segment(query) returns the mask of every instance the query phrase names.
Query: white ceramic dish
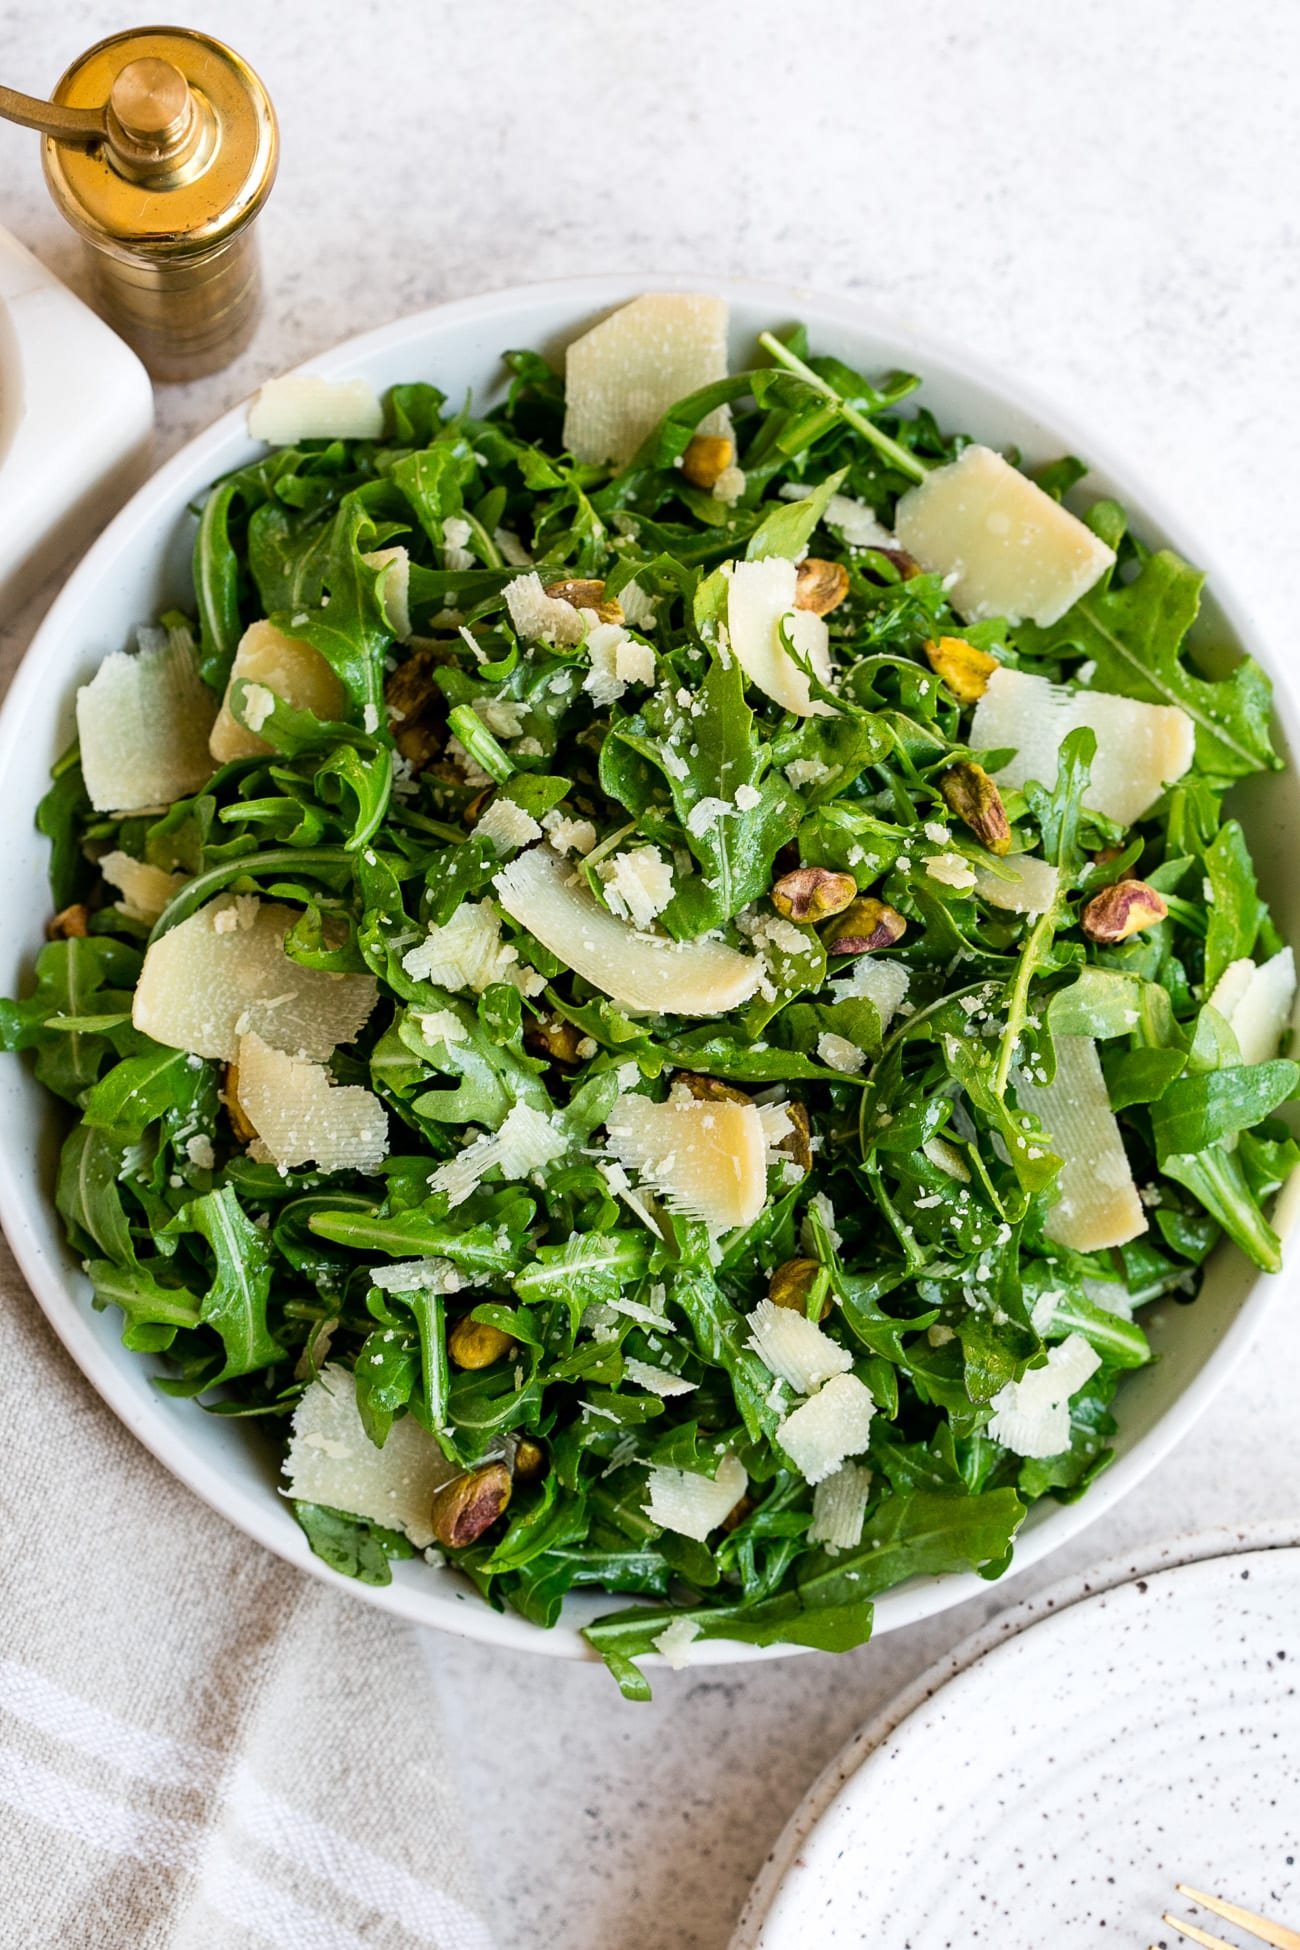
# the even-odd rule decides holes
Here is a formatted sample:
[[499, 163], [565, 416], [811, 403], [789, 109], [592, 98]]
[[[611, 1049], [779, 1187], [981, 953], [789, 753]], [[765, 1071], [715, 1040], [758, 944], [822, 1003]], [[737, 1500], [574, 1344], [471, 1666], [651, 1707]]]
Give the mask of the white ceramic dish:
[[1300, 1801], [1300, 1698], [1293, 1669], [1300, 1654], [1300, 1540], [1293, 1523], [1188, 1538], [1072, 1578], [998, 1618], [925, 1673], [829, 1765], [791, 1819], [753, 1889], [730, 1950], [853, 1950], [884, 1942], [912, 1950], [994, 1942], [1003, 1950], [1094, 1950], [1097, 1942], [1150, 1943], [1164, 1909], [1193, 1914], [1173, 1892], [1177, 1881], [1214, 1891], [1294, 1926], [1300, 1911], [1300, 1858], [1295, 1845], [1295, 1810]]
[[[45, 846], [31, 820], [51, 762], [71, 737], [74, 688], [162, 607], [190, 602], [191, 504], [215, 478], [256, 455], [239, 407], [187, 446], [138, 493], [79, 565], [39, 630], [0, 715], [0, 804], [8, 837], [0, 862], [0, 908], [10, 920], [0, 945], [0, 993], [16, 993], [28, 978], [48, 906]], [[273, 1459], [246, 1422], [213, 1418], [152, 1388], [150, 1361], [120, 1347], [117, 1313], [92, 1311], [86, 1284], [62, 1239], [51, 1196], [59, 1130], [57, 1112], [22, 1063], [0, 1063], [0, 1219], [37, 1298], [74, 1359], [117, 1414], [179, 1479], [258, 1541], [309, 1572], [333, 1580], [278, 1497]], [[904, 324], [798, 289], [705, 280], [732, 304], [733, 359], [749, 356], [757, 331], [798, 317], [807, 322], [816, 346], [870, 372], [902, 365], [926, 376], [921, 398], [945, 422], [1002, 447], [1015, 443], [1032, 462], [1074, 450], [1094, 462], [1091, 488], [1120, 495], [1148, 543], [1170, 542], [1195, 560], [1205, 558], [1141, 482], [1103, 460], [1085, 434], [1004, 381]], [[1159, 1307], [1150, 1326], [1159, 1361], [1124, 1384], [1116, 1462], [1078, 1505], [1039, 1505], [1026, 1524], [1015, 1563], [1026, 1568], [1101, 1514], [1168, 1453], [1240, 1360], [1266, 1303], [1269, 1288], [1238, 1253], [1219, 1251], [1195, 1308]], [[701, 289], [700, 280], [607, 276], [508, 290], [436, 308], [360, 337], [311, 362], [308, 369], [329, 377], [364, 376], [380, 387], [411, 378], [433, 378], [454, 398], [470, 387], [482, 402], [501, 386], [501, 350], [534, 346], [552, 355], [603, 311], [645, 289]], [[571, 1657], [590, 1656], [577, 1628], [613, 1604], [588, 1594], [569, 1601], [562, 1624], [549, 1634], [511, 1614], [496, 1615], [455, 1574], [415, 1561], [396, 1565], [391, 1586], [345, 1585], [353, 1594], [414, 1620], [497, 1643]], [[1237, 795], [1283, 932], [1300, 940], [1300, 882], [1288, 871], [1289, 835], [1300, 827], [1300, 782], [1292, 766]], [[878, 1601], [876, 1630], [893, 1630], [988, 1588], [972, 1575], [917, 1580]], [[1217, 571], [1211, 632], [1227, 647], [1246, 644], [1269, 665], [1246, 614]], [[694, 1649], [699, 1664], [775, 1656], [788, 1648], [761, 1650], [714, 1641]], [[1279, 697], [1283, 750], [1300, 750], [1294, 706]]]

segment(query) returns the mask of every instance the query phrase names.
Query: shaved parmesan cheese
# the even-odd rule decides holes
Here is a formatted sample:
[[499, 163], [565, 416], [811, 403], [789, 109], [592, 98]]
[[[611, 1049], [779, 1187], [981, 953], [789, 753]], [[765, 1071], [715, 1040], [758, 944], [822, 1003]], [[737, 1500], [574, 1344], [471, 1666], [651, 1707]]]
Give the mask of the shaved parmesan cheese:
[[883, 1031], [903, 1005], [910, 985], [910, 971], [901, 961], [884, 959], [872, 954], [857, 957], [846, 975], [831, 981], [830, 988], [836, 999], [866, 998], [876, 1006]]
[[506, 585], [504, 595], [512, 625], [519, 636], [529, 641], [542, 640], [555, 645], [570, 647], [582, 641], [587, 631], [587, 623], [579, 610], [562, 598], [547, 596], [539, 575], [535, 571], [517, 578]]
[[[275, 698], [296, 709], [311, 711], [319, 719], [332, 722], [345, 716], [348, 694], [326, 659], [309, 643], [290, 637], [265, 619], [251, 624], [241, 637], [219, 713], [211, 729], [209, 747], [212, 758], [220, 765], [242, 757], [261, 755], [272, 749], [257, 733], [258, 724], [265, 721]], [[255, 700], [246, 693], [244, 711], [247, 725], [240, 724], [232, 711], [232, 688], [237, 681], [254, 682], [273, 693], [259, 719]]]
[[1077, 1251], [1089, 1252], [1123, 1244], [1145, 1230], [1147, 1222], [1130, 1169], [1118, 1123], [1111, 1109], [1095, 1042], [1089, 1037], [1063, 1035], [1055, 1037], [1056, 1075], [1049, 1085], [1032, 1083], [1022, 1073], [1016, 1088], [1021, 1108], [1037, 1115], [1064, 1165], [1056, 1182], [1057, 1197], [1044, 1228], [1047, 1238]]
[[1061, 741], [1076, 728], [1089, 725], [1097, 735], [1097, 748], [1083, 805], [1127, 826], [1147, 812], [1165, 786], [1185, 774], [1194, 756], [1194, 725], [1180, 707], [1153, 705], [1114, 694], [1055, 685], [1044, 678], [1002, 667], [993, 672], [975, 710], [970, 743], [976, 751], [1011, 747], [1015, 756], [997, 773], [997, 783], [1019, 788], [1030, 778], [1049, 788], [1055, 783]]
[[776, 1440], [794, 1465], [810, 1484], [818, 1484], [837, 1470], [845, 1459], [865, 1451], [875, 1407], [870, 1392], [856, 1376], [848, 1372], [833, 1375], [819, 1391], [785, 1418], [776, 1429]]
[[672, 899], [674, 890], [672, 869], [656, 846], [643, 845], [615, 855], [600, 867], [607, 902], [615, 914], [631, 921], [639, 929], [645, 929]]
[[812, 1521], [807, 1532], [807, 1542], [824, 1544], [829, 1554], [856, 1547], [860, 1541], [873, 1472], [863, 1465], [845, 1463], [831, 1475], [819, 1482], [814, 1491]]
[[480, 995], [491, 983], [508, 982], [528, 993], [539, 992], [545, 981], [520, 966], [519, 949], [500, 940], [500, 916], [492, 901], [464, 901], [446, 924], [430, 926], [425, 940], [402, 955], [403, 970], [414, 980], [423, 980], [453, 991], [468, 990]]
[[967, 622], [1001, 616], [1014, 623], [1028, 619], [1044, 627], [1056, 621], [1115, 563], [1114, 553], [1090, 529], [991, 449], [972, 444], [953, 463], [933, 469], [924, 481], [901, 496], [894, 515], [898, 542], [925, 570], [944, 576], [951, 605]]
[[336, 1085], [322, 1064], [304, 1061], [272, 1047], [255, 1033], [241, 1036], [237, 1053], [239, 1106], [259, 1135], [249, 1150], [256, 1160], [290, 1168], [314, 1162], [321, 1171], [345, 1170], [374, 1171], [388, 1151], [388, 1117], [382, 1102], [364, 1086]]
[[532, 558], [517, 534], [502, 526], [498, 526], [493, 532], [493, 539], [504, 562], [510, 567], [530, 567]]
[[513, 1106], [496, 1133], [480, 1135], [430, 1175], [428, 1182], [433, 1191], [447, 1193], [452, 1208], [464, 1202], [492, 1169], [499, 1169], [504, 1179], [517, 1182], [535, 1173], [564, 1153], [569, 1142], [548, 1116], [529, 1105], [519, 1103]]
[[374, 551], [362, 552], [361, 558], [370, 568], [384, 570], [378, 586], [380, 602], [391, 634], [396, 640], [405, 642], [412, 634], [409, 600], [410, 574], [410, 558], [405, 546], [392, 546]]
[[711, 489], [712, 497], [727, 506], [735, 506], [745, 492], [746, 477], [742, 469], [733, 464], [721, 470]]
[[617, 1100], [607, 1122], [608, 1149], [621, 1164], [658, 1192], [670, 1208], [719, 1230], [751, 1224], [762, 1211], [766, 1196], [766, 1146], [762, 1121], [754, 1104], [688, 1100], [657, 1104], [645, 1097], [629, 1093]]
[[647, 1481], [648, 1496], [644, 1507], [650, 1520], [659, 1527], [702, 1542], [722, 1523], [746, 1491], [748, 1482], [746, 1470], [730, 1452], [720, 1460], [715, 1478], [666, 1466], [651, 1467]]
[[[885, 527], [867, 505], [856, 498], [837, 493], [830, 497], [822, 517], [823, 524], [836, 530], [844, 543], [851, 547], [868, 547], [878, 549], [892, 549], [898, 546], [896, 536]], [[814, 485], [806, 483], [787, 483], [779, 491], [781, 498], [789, 500], [805, 499], [815, 491]]]
[[727, 619], [730, 646], [749, 679], [776, 703], [800, 716], [833, 714], [830, 705], [811, 701], [808, 674], [799, 668], [782, 641], [782, 630], [822, 683], [829, 684], [832, 670], [827, 622], [820, 615], [795, 607], [796, 565], [780, 556], [768, 556], [752, 562], [733, 562], [722, 565], [728, 582]]
[[498, 739], [515, 739], [521, 736], [526, 707], [521, 701], [501, 698], [482, 698], [474, 701], [473, 707], [477, 716]]
[[562, 862], [548, 846], [525, 851], [493, 880], [503, 909], [576, 972], [626, 1008], [698, 1016], [721, 1014], [753, 995], [763, 972], [760, 963], [720, 942], [701, 938], [683, 944], [639, 933], [601, 907], [586, 887], [571, 880]]
[[458, 1465], [447, 1462], [434, 1438], [409, 1414], [394, 1421], [382, 1450], [369, 1441], [358, 1411], [353, 1374], [332, 1363], [308, 1386], [294, 1411], [290, 1443], [284, 1467], [290, 1496], [298, 1500], [321, 1504], [404, 1533], [418, 1549], [435, 1541], [430, 1512], [435, 1491], [458, 1473]]
[[998, 861], [999, 872], [983, 867], [977, 868], [975, 886], [978, 893], [989, 905], [1012, 912], [1036, 914], [1046, 913], [1056, 899], [1059, 887], [1058, 869], [1039, 856], [1031, 854], [1020, 854]]
[[378, 439], [384, 430], [383, 405], [369, 382], [361, 378], [334, 382], [311, 375], [290, 375], [264, 383], [248, 411], [247, 424], [250, 437], [277, 446], [290, 446], [309, 439]]
[[950, 1142], [939, 1136], [934, 1136], [924, 1141], [920, 1149], [928, 1160], [956, 1182], [970, 1183], [971, 1174], [960, 1151]]
[[817, 1054], [820, 1061], [828, 1067], [846, 1074], [858, 1074], [866, 1063], [866, 1053], [851, 1041], [833, 1032], [824, 1032], [818, 1037]]
[[505, 854], [527, 845], [542, 836], [542, 829], [539, 823], [514, 802], [504, 797], [495, 798], [473, 828], [475, 837], [489, 839], [499, 853]]
[[1289, 945], [1260, 966], [1248, 958], [1229, 964], [1208, 1000], [1226, 1019], [1235, 1034], [1243, 1064], [1263, 1063], [1275, 1056], [1282, 1036], [1289, 1024], [1296, 993], [1296, 975], [1293, 951]]
[[1049, 1350], [1046, 1366], [1028, 1370], [1019, 1382], [1007, 1383], [993, 1399], [993, 1414], [987, 1429], [992, 1439], [1024, 1458], [1043, 1459], [1058, 1455], [1069, 1447], [1071, 1430], [1069, 1402], [1101, 1364], [1099, 1357], [1082, 1335], [1074, 1334]]
[[924, 863], [927, 876], [958, 891], [968, 891], [976, 885], [976, 871], [962, 854], [947, 852], [927, 857]]
[[618, 595], [618, 600], [623, 610], [626, 622], [639, 631], [655, 627], [657, 612], [656, 599], [641, 589], [638, 583], [634, 580], [623, 586]]
[[150, 944], [133, 1000], [133, 1025], [159, 1043], [201, 1056], [235, 1061], [240, 1035], [254, 1032], [274, 1047], [313, 1061], [325, 1061], [339, 1044], [352, 1041], [370, 1016], [377, 998], [376, 980], [368, 974], [338, 974], [303, 966], [291, 960], [282, 947], [286, 931], [298, 918], [298, 910], [247, 896], [223, 896], [207, 904]]
[[819, 1326], [795, 1309], [777, 1306], [769, 1299], [762, 1299], [748, 1318], [749, 1333], [748, 1342], [771, 1372], [786, 1382], [799, 1395], [811, 1395], [831, 1376], [845, 1373], [853, 1366], [850, 1352], [822, 1331]]
[[[627, 463], [672, 405], [691, 393], [727, 375], [728, 308], [721, 298], [692, 294], [651, 294], [640, 297], [610, 315], [568, 347], [565, 362], [566, 412], [563, 433], [564, 445], [579, 461]], [[724, 408], [701, 420], [700, 432], [725, 434], [730, 423]]]
[[213, 770], [207, 742], [216, 709], [214, 697], [200, 676], [196, 650], [187, 630], [139, 630], [137, 654], [114, 652], [104, 659], [92, 680], [77, 691], [76, 716], [82, 771], [87, 793], [95, 810], [122, 812], [167, 805], [205, 785]]
[[689, 1647], [700, 1635], [701, 1627], [696, 1621], [678, 1616], [650, 1641], [672, 1670], [685, 1670], [690, 1664]]
[[624, 1371], [627, 1378], [648, 1391], [665, 1398], [677, 1396], [695, 1391], [697, 1384], [688, 1381], [676, 1374], [632, 1358], [624, 1358]]
[[123, 898], [119, 904], [129, 917], [151, 924], [156, 921], [171, 900], [187, 883], [188, 875], [170, 872], [137, 860], [124, 852], [115, 850], [103, 856], [98, 863], [101, 875], [121, 892]]

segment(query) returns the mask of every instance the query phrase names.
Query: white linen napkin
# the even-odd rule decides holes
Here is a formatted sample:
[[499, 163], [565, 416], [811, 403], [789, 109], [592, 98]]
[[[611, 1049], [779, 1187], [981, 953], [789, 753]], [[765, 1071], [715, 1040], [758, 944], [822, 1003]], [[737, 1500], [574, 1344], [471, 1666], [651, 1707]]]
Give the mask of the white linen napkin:
[[57, 1342], [4, 1246], [0, 1246], [0, 1940], [4, 1950], [266, 1950], [491, 1950], [426, 1668], [412, 1628], [294, 1571], [245, 1538], [171, 1477], [103, 1405]]

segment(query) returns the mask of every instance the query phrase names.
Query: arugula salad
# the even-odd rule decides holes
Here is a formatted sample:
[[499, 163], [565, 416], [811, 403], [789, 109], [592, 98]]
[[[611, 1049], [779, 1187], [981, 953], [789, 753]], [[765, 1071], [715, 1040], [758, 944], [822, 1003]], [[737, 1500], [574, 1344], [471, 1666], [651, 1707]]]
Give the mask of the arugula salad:
[[268, 448], [212, 489], [197, 517], [192, 614], [168, 613], [78, 692], [78, 732], [37, 815], [50, 844], [53, 915], [29, 996], [0, 1004], [0, 1037], [70, 1109], [56, 1203], [94, 1291], [167, 1393], [255, 1423], [283, 1460], [283, 1489], [314, 1550], [339, 1572], [383, 1584], [400, 1556], [453, 1563], [490, 1603], [550, 1627], [571, 1591], [607, 1598], [586, 1634], [630, 1698], [647, 1697], [646, 1653], [685, 1664], [701, 1638], [847, 1649], [870, 1637], [874, 1597], [916, 1574], [1004, 1571], [1030, 1505], [1080, 1496], [1109, 1459], [1116, 1388], [1151, 1358], [1142, 1310], [1194, 1301], [1207, 1255], [1223, 1235], [1263, 1270], [1281, 1263], [1267, 1207], [1300, 1154], [1278, 1112], [1300, 1080], [1284, 1055], [1295, 968], [1257, 890], [1247, 836], [1223, 806], [1234, 781], [1274, 766], [1268, 680], [1249, 659], [1212, 681], [1186, 655], [1202, 578], [1175, 554], [1144, 548], [1114, 500], [1080, 500], [1073, 458], [1029, 472], [909, 403], [916, 377], [856, 373], [793, 330], [763, 334], [745, 370], [728, 370], [726, 308], [713, 298], [648, 295], [574, 341], [562, 377], [533, 351], [509, 351], [502, 400], [482, 413], [428, 385], [275, 381], [249, 416]]

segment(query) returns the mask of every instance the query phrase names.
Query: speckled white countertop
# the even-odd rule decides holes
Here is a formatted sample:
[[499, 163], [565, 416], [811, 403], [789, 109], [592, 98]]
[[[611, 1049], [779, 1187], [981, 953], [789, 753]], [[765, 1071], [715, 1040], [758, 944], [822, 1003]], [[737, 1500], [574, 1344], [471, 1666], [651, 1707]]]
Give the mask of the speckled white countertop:
[[[268, 375], [345, 336], [436, 300], [513, 282], [608, 268], [768, 277], [869, 296], [1022, 374], [1154, 478], [1234, 564], [1269, 639], [1294, 655], [1294, 552], [1300, 509], [1293, 441], [1300, 410], [1300, 258], [1286, 178], [1293, 167], [1300, 17], [1270, 0], [1057, 0], [820, 0], [313, 0], [214, 0], [179, 17], [228, 38], [263, 74], [282, 116], [284, 165], [263, 225], [269, 312], [249, 353], [216, 378], [159, 393], [161, 456]], [[428, 1648], [502, 1945], [511, 1950], [723, 1950], [751, 1877], [806, 1785], [856, 1726], [934, 1657], [1011, 1599], [1091, 1560], [1190, 1528], [1300, 1514], [1294, 1378], [1300, 1370], [1300, 1295], [1281, 1292], [1246, 1374], [1142, 1489], [1044, 1568], [947, 1616], [849, 1655], [659, 1677], [652, 1706], [624, 1706], [604, 1673], [430, 1636]], [[0, 67], [4, 81], [41, 92], [83, 46], [130, 21], [119, 5], [0, 0]], [[75, 283], [77, 248], [46, 200], [34, 137], [0, 123], [0, 221]], [[7, 678], [44, 604], [0, 622], [0, 666]]]

